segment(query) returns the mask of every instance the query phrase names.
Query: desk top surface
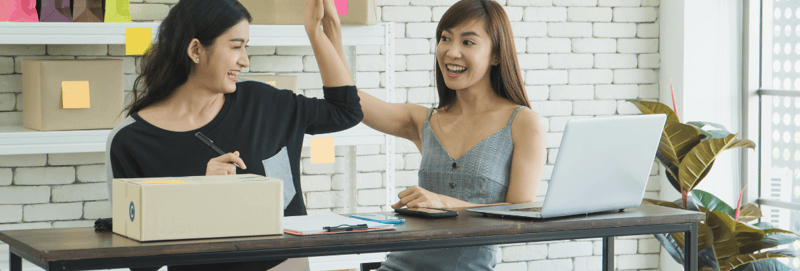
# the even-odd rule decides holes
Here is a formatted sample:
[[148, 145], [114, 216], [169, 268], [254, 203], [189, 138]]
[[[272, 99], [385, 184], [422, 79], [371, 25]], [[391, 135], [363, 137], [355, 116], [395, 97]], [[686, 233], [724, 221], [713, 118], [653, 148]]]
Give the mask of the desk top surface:
[[214, 252], [345, 245], [427, 240], [445, 238], [452, 238], [549, 232], [672, 224], [677, 223], [698, 222], [705, 219], [705, 214], [696, 212], [643, 204], [637, 208], [627, 209], [623, 212], [612, 212], [553, 219], [520, 219], [485, 216], [462, 209], [452, 209], [460, 212], [456, 218], [426, 219], [397, 215], [406, 219], [406, 223], [400, 224], [392, 231], [384, 231], [303, 236], [284, 235], [169, 241], [140, 242], [109, 232], [96, 233], [93, 228], [67, 228], [7, 231], [0, 232], [0, 240], [21, 251], [44, 261], [54, 261], [143, 256]]

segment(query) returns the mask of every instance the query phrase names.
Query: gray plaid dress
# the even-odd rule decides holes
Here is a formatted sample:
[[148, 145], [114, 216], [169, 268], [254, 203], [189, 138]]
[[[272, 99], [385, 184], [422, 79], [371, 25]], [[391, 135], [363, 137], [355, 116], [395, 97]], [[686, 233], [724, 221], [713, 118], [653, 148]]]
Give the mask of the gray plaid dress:
[[[429, 119], [434, 108], [430, 109], [423, 127], [421, 139], [422, 149], [421, 167], [418, 174], [420, 187], [435, 193], [478, 204], [503, 203], [506, 199], [513, 148], [511, 132], [511, 124], [517, 112], [524, 106], [520, 106], [512, 114], [505, 127], [477, 144], [456, 160], [452, 159], [440, 143], [430, 126]], [[478, 246], [476, 247], [464, 247], [394, 252], [388, 254], [387, 258], [378, 271], [440, 270], [495, 270], [497, 246]]]

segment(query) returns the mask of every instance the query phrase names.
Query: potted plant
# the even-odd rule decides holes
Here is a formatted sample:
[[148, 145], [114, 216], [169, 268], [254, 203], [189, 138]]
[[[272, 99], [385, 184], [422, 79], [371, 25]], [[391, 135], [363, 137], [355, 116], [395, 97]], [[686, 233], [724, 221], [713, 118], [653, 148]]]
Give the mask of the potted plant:
[[[800, 238], [797, 233], [776, 228], [768, 223], [746, 224], [761, 217], [761, 210], [753, 203], [741, 206], [741, 193], [735, 209], [710, 193], [695, 189], [711, 169], [717, 156], [726, 149], [747, 148], [755, 149], [756, 144], [750, 140], [737, 138], [737, 134], [730, 133], [721, 125], [703, 122], [695, 122], [681, 123], [674, 111], [662, 103], [645, 101], [630, 101], [644, 114], [667, 114], [667, 119], [656, 156], [656, 160], [665, 167], [666, 177], [675, 189], [681, 193], [682, 197], [674, 202], [651, 199], [644, 199], [645, 203], [675, 208], [699, 211], [706, 214], [706, 221], [698, 224], [698, 266], [701, 271], [754, 270], [771, 270], [788, 271], [793, 270], [774, 259], [785, 257], [796, 257], [791, 250], [763, 250], [794, 242]], [[655, 234], [667, 252], [679, 263], [683, 263], [683, 233]]]

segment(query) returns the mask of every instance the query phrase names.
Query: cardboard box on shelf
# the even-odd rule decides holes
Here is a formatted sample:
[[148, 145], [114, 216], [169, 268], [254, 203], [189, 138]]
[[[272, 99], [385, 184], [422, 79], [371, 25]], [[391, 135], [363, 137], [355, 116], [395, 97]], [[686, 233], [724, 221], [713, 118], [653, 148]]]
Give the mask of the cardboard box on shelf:
[[243, 74], [239, 76], [239, 81], [255, 80], [263, 82], [267, 84], [272, 85], [279, 89], [284, 89], [291, 90], [296, 93], [298, 84], [298, 77], [291, 75], [278, 75], [256, 74]]
[[[253, 18], [252, 25], [303, 25], [304, 21], [305, 1], [293, 0], [239, 0], [245, 6]], [[377, 23], [377, 6], [374, 0], [336, 0], [337, 8], [341, 24], [346, 25], [373, 25]]]
[[97, 60], [24, 60], [23, 65], [23, 124], [25, 128], [44, 131], [63, 130], [108, 129], [114, 128], [124, 117], [122, 113], [124, 107], [123, 74], [123, 61], [118, 59], [99, 59]]
[[283, 204], [282, 192], [283, 181], [253, 174], [187, 177], [159, 178], [113, 179], [112, 187], [112, 204], [113, 232], [138, 241], [175, 240], [244, 236], [257, 236], [283, 234]]

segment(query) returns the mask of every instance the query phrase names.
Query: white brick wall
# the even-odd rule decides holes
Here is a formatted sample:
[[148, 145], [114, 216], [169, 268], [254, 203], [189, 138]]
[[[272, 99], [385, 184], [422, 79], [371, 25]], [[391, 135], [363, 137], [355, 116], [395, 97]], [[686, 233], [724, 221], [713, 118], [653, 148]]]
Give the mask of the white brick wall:
[[[511, 21], [521, 67], [532, 108], [543, 116], [547, 137], [548, 158], [539, 195], [540, 200], [545, 194], [564, 128], [569, 119], [622, 114], [638, 114], [638, 110], [624, 100], [633, 99], [657, 100], [660, 62], [658, 11], [659, 0], [501, 0]], [[51, 154], [0, 156], [0, 230], [30, 228], [91, 226], [94, 219], [110, 216], [102, 153]], [[396, 23], [396, 101], [430, 106], [437, 101], [434, 85], [435, 30], [441, 15], [457, 0], [376, 0], [380, 8], [379, 19]], [[122, 45], [0, 45], [0, 125], [20, 125], [22, 118], [22, 62], [27, 59], [83, 59], [101, 57], [116, 57], [124, 60], [125, 89], [130, 90], [140, 69], [141, 57], [126, 57]], [[501, 245], [497, 270], [600, 270], [601, 240], [595, 239], [560, 242]], [[341, 149], [337, 148], [337, 161], [332, 164], [311, 164], [306, 148], [301, 163], [301, 180], [309, 213], [332, 211], [344, 213], [347, 202], [345, 164]], [[251, 72], [299, 75], [299, 92], [311, 97], [321, 97], [321, 79], [310, 46], [300, 47], [249, 47]], [[379, 212], [385, 201], [385, 145], [365, 145], [356, 147], [356, 169], [355, 176], [357, 212]], [[651, 236], [617, 238], [617, 265], [620, 270], [656, 270], [658, 266], [660, 246]], [[359, 88], [382, 99], [385, 83], [385, 58], [382, 46], [357, 46], [355, 72]], [[411, 142], [399, 138], [396, 148], [396, 192], [417, 184], [421, 154]], [[177, 0], [133, 1], [131, 9], [135, 21], [161, 20]], [[660, 188], [657, 166], [647, 188], [648, 196], [656, 196]]]

